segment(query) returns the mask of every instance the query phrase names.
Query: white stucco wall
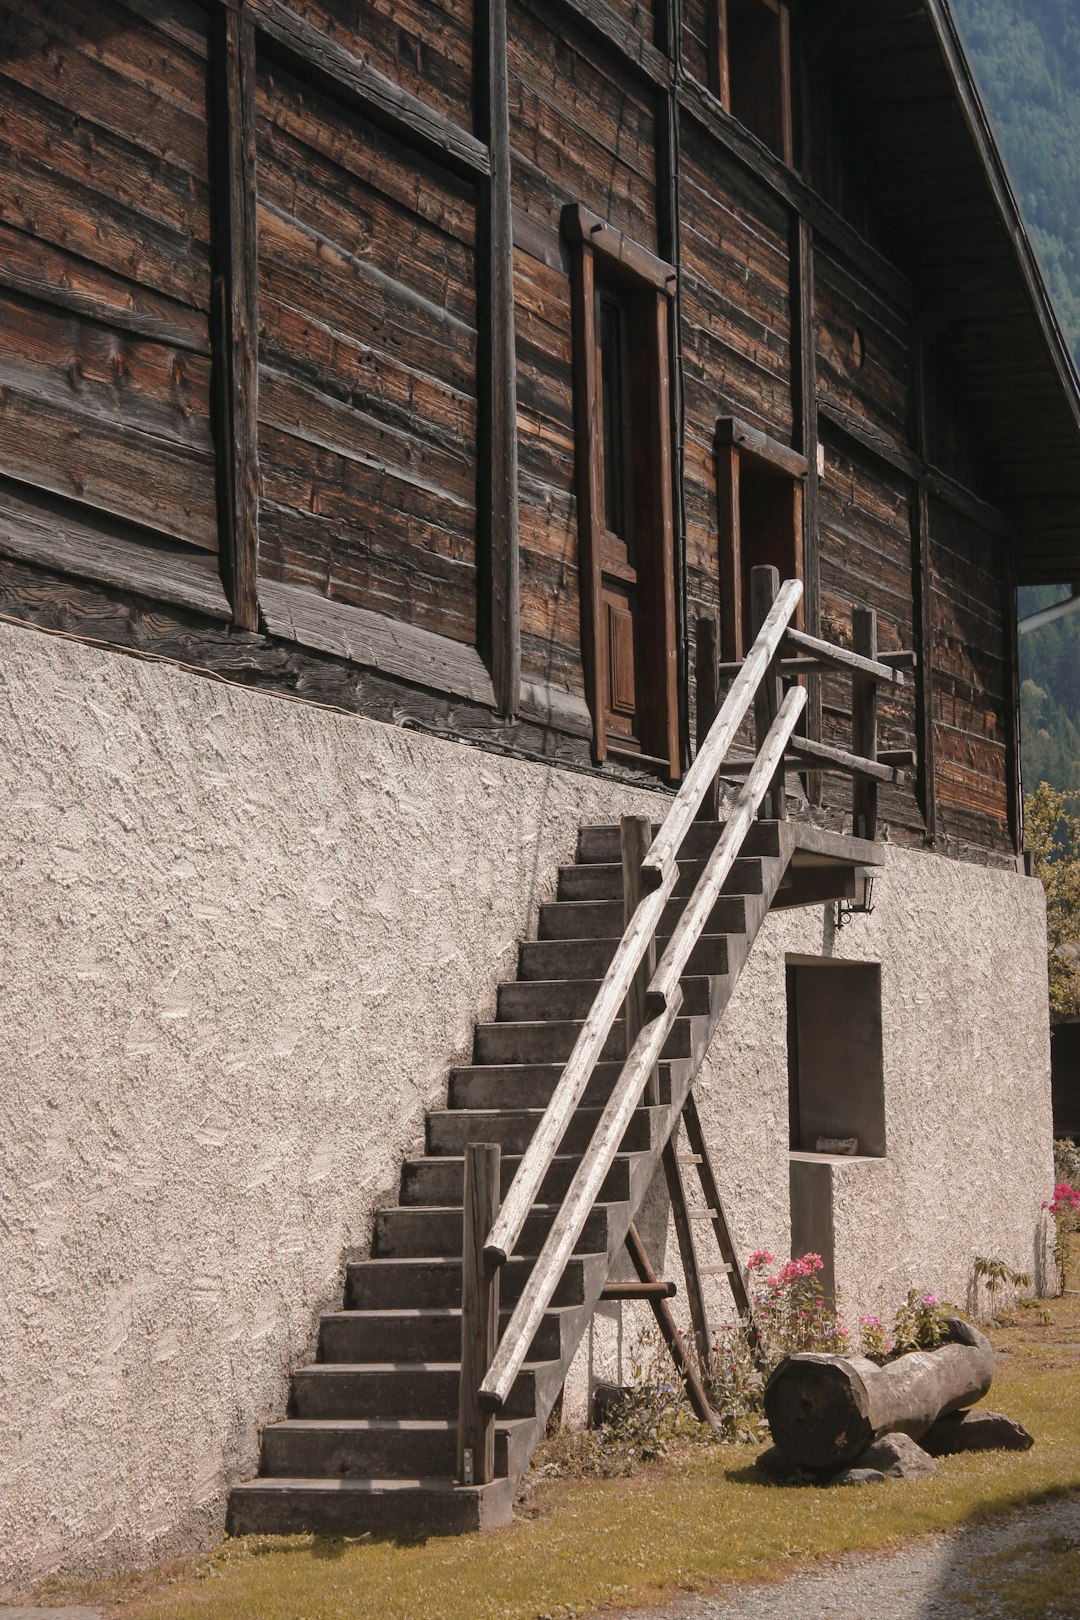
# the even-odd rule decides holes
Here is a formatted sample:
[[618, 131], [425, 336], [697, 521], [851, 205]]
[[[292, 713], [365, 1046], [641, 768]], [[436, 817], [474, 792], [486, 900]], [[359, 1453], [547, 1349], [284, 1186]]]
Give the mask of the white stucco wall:
[[[259, 1425], [282, 1412], [290, 1369], [308, 1354], [319, 1310], [339, 1302], [345, 1257], [366, 1250], [372, 1209], [395, 1200], [402, 1156], [421, 1149], [424, 1110], [443, 1104], [448, 1067], [469, 1057], [474, 1020], [487, 1016], [581, 823], [657, 807], [657, 797], [250, 692], [30, 631], [0, 625], [0, 1043], [0, 1259], [8, 1309], [0, 1315], [0, 1595], [56, 1570], [85, 1571], [153, 1559], [208, 1540], [220, 1529], [229, 1481], [254, 1470]], [[843, 1169], [838, 1197], [838, 1267], [848, 1300], [918, 1282], [960, 1295], [973, 1251], [1028, 1265], [1050, 1170], [1048, 1050], [1039, 886], [1009, 875], [893, 851], [874, 915], [844, 931], [832, 948], [883, 961], [889, 1161]], [[699, 1093], [741, 1245], [785, 1248], [788, 1226], [784, 953], [822, 950], [821, 908], [768, 921]]]

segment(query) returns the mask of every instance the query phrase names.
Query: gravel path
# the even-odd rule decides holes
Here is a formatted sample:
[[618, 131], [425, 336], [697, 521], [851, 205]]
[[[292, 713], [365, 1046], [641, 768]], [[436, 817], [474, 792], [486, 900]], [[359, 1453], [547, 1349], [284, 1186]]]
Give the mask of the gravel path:
[[[1072, 1498], [1019, 1512], [978, 1527], [920, 1541], [887, 1556], [852, 1554], [796, 1573], [778, 1583], [722, 1587], [709, 1594], [680, 1597], [646, 1609], [622, 1611], [623, 1620], [870, 1620], [879, 1615], [899, 1620], [1004, 1620], [1021, 1613], [1038, 1614], [1041, 1620], [1076, 1620], [1080, 1615], [1080, 1498]], [[1043, 1575], [1054, 1558], [1069, 1558], [1074, 1572], [1072, 1595], [1061, 1603], [1020, 1611], [1001, 1596], [1002, 1572], [1010, 1579]]]

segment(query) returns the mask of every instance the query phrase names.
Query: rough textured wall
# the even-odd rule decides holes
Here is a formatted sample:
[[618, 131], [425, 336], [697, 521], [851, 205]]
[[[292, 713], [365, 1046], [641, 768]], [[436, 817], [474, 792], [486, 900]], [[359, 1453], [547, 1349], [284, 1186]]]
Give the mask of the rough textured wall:
[[[976, 1254], [998, 1256], [1053, 1288], [1042, 1204], [1053, 1184], [1043, 893], [1036, 880], [889, 846], [886, 865], [874, 884], [873, 912], [836, 931], [831, 906], [772, 914], [761, 932], [695, 1088], [737, 1250], [743, 1258], [760, 1246], [786, 1258], [790, 1251], [785, 963], [789, 955], [881, 962], [886, 1157], [832, 1161], [836, 1275], [842, 1312], [853, 1329], [860, 1314], [891, 1312], [911, 1288], [930, 1289], [968, 1309], [986, 1305], [972, 1294], [972, 1264]], [[624, 1376], [636, 1353], [628, 1318], [623, 1332], [597, 1322], [591, 1347], [593, 1369], [615, 1379]], [[725, 1283], [712, 1286], [714, 1320], [731, 1321], [733, 1305]], [[680, 1277], [677, 1244], [667, 1231], [666, 1274]]]
[[469, 1057], [475, 1018], [493, 1015], [496, 980], [514, 974], [517, 944], [574, 848], [578, 823], [656, 807], [656, 794], [615, 792], [598, 778], [552, 771], [355, 718], [293, 704], [43, 635], [0, 625], [0, 935], [3, 993], [0, 997], [0, 1257], [7, 1308], [0, 1316], [0, 1587], [9, 1589], [56, 1568], [84, 1570], [163, 1556], [220, 1531], [228, 1482], [255, 1470], [259, 1424], [283, 1411], [289, 1370], [309, 1352], [318, 1311], [340, 1301], [345, 1256], [366, 1251], [373, 1208], [396, 1199], [401, 1158], [420, 1149], [425, 1109], [444, 1105], [448, 1067]]
[[[9, 1590], [54, 1569], [85, 1570], [153, 1558], [205, 1541], [221, 1527], [227, 1482], [254, 1469], [259, 1424], [282, 1412], [290, 1368], [307, 1355], [319, 1310], [339, 1301], [345, 1256], [366, 1250], [372, 1209], [395, 1198], [401, 1157], [420, 1146], [424, 1109], [442, 1103], [448, 1066], [467, 1057], [475, 1018], [492, 1014], [494, 993], [583, 822], [656, 807], [655, 795], [616, 792], [596, 777], [554, 772], [0, 625], [0, 816], [3, 1088], [0, 1092], [0, 1254], [9, 1308], [0, 1320], [0, 1581]], [[821, 907], [768, 920], [699, 1086], [740, 1253], [762, 1244], [786, 1252], [789, 1234], [785, 954], [881, 960], [888, 1158], [839, 1167], [834, 1184], [838, 1278], [851, 1312], [920, 1284], [963, 1299], [975, 1252], [1030, 1268], [1052, 1166], [1041, 890], [1016, 876], [891, 849], [872, 914], [834, 935]], [[632, 1336], [607, 1320], [583, 1346], [581, 1366], [598, 1376], [624, 1371]], [[643, 1224], [662, 1238], [666, 1219], [654, 1208]]]

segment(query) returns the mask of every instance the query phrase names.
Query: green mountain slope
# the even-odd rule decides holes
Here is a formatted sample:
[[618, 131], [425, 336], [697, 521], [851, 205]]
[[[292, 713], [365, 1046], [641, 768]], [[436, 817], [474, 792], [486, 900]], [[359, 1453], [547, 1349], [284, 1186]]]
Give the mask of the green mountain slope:
[[[1065, 334], [1080, 365], [1080, 0], [952, 0], [953, 9]], [[1026, 790], [1045, 780], [1058, 789], [1080, 789], [1080, 613], [1049, 624], [1020, 638], [1022, 770]], [[1050, 587], [1020, 591], [1020, 616], [1068, 594]]]
[[1062, 324], [1074, 354], [1080, 361], [1080, 4], [1075, 0], [953, 0], [953, 9]]

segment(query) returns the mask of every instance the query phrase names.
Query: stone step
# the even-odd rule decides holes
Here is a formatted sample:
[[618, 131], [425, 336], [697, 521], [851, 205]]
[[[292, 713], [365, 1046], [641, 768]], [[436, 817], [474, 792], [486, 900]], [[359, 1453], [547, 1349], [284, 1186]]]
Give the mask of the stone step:
[[[499, 1022], [519, 1022], [584, 1019], [590, 1012], [601, 987], [601, 980], [570, 980], [556, 979], [519, 982], [504, 982], [498, 986], [496, 1015]], [[708, 1016], [711, 990], [709, 977], [694, 976], [681, 979], [684, 998], [681, 1012], [686, 1016]]]
[[[436, 1309], [344, 1310], [324, 1314], [320, 1323], [318, 1359], [322, 1362], [356, 1363], [391, 1360], [395, 1362], [452, 1361], [461, 1354], [461, 1308]], [[531, 1347], [537, 1359], [557, 1359], [562, 1353], [565, 1312], [554, 1310], [545, 1313]], [[506, 1327], [510, 1314], [509, 1308], [501, 1313], [502, 1327]]]
[[[564, 1071], [564, 1063], [536, 1064], [475, 1065], [451, 1070], [448, 1100], [450, 1108], [546, 1108]], [[597, 1064], [582, 1099], [584, 1106], [601, 1106], [607, 1101], [622, 1066], [618, 1061]], [[673, 1064], [665, 1060], [657, 1066], [661, 1101], [669, 1099]], [[504, 1191], [508, 1183], [504, 1167]]]
[[[372, 1243], [372, 1257], [432, 1257], [461, 1255], [463, 1246], [463, 1213], [461, 1208], [411, 1205], [376, 1210]], [[559, 1210], [558, 1204], [533, 1206], [526, 1219], [516, 1248], [523, 1255], [538, 1254]], [[576, 1247], [580, 1253], [598, 1253], [606, 1250], [608, 1242], [608, 1205], [597, 1204], [590, 1210]]]
[[[440, 1155], [406, 1161], [402, 1175], [401, 1205], [461, 1206], [463, 1194], [463, 1157]], [[559, 1155], [553, 1162], [540, 1188], [541, 1201], [548, 1202], [565, 1196], [580, 1161], [577, 1156]], [[636, 1155], [622, 1154], [615, 1159], [601, 1190], [601, 1202], [623, 1201], [629, 1196], [631, 1171]], [[521, 1161], [520, 1155], [504, 1154], [501, 1160], [501, 1189], [504, 1196]], [[486, 1102], [479, 1096], [475, 1105], [482, 1109]], [[533, 1099], [538, 1107], [546, 1098]], [[523, 1106], [530, 1100], [522, 1098]]]
[[[397, 1308], [431, 1310], [460, 1307], [462, 1283], [460, 1258], [386, 1258], [350, 1262], [346, 1268], [346, 1305], [353, 1310], [392, 1310]], [[582, 1256], [572, 1256], [552, 1300], [552, 1307], [579, 1305], [585, 1298], [586, 1262]], [[500, 1304], [510, 1307], [518, 1298], [536, 1257], [513, 1256], [500, 1271]]]
[[[580, 864], [601, 863], [621, 863], [620, 831], [618, 825], [594, 825], [580, 828], [578, 837], [577, 860]], [[680, 859], [707, 859], [724, 830], [725, 823], [698, 821], [689, 829], [680, 851]], [[741, 849], [745, 856], [774, 857], [780, 854], [779, 827], [775, 821], [755, 821], [747, 834]], [[660, 830], [660, 823], [654, 823], [653, 831], [654, 837]]]
[[[580, 1032], [583, 1020], [544, 1019], [531, 1021], [477, 1024], [474, 1039], [474, 1064], [566, 1063]], [[674, 1020], [661, 1056], [668, 1059], [689, 1058], [692, 1048], [692, 1033], [689, 1016], [681, 1014]], [[627, 1053], [625, 1021], [620, 1016], [610, 1031], [601, 1053], [601, 1060], [623, 1060]]]
[[[593, 863], [560, 867], [557, 895], [559, 901], [617, 900], [622, 902], [624, 894], [622, 863]], [[758, 894], [762, 893], [763, 877], [761, 860], [751, 857], [740, 857], [735, 860], [721, 890], [723, 895]], [[704, 860], [681, 860], [673, 894], [684, 899], [693, 892], [705, 868]]]
[[[268, 1477], [383, 1478], [415, 1478], [452, 1475], [456, 1467], [457, 1424], [445, 1418], [415, 1419], [291, 1419], [266, 1427], [262, 1437], [261, 1473]], [[519, 1421], [495, 1425], [495, 1467], [497, 1476], [506, 1476], [511, 1461], [517, 1464], [526, 1425]], [[511, 1442], [519, 1436], [516, 1448]]]
[[[544, 1114], [539, 1110], [448, 1110], [431, 1112], [427, 1117], [428, 1154], [463, 1155], [465, 1146], [470, 1142], [499, 1143], [507, 1153], [523, 1154]], [[660, 1121], [653, 1116], [664, 1111], [639, 1107], [632, 1116], [621, 1146], [623, 1153], [650, 1151], [658, 1140]], [[582, 1152], [592, 1139], [602, 1110], [579, 1108], [568, 1125], [561, 1145], [564, 1153]]]
[[[542, 940], [620, 939], [625, 931], [622, 901], [557, 901], [541, 904], [537, 937]], [[711, 935], [745, 932], [746, 908], [744, 896], [721, 896], [706, 923], [705, 932]], [[684, 909], [684, 900], [672, 899], [663, 908], [658, 934], [670, 937]]]
[[[601, 979], [611, 964], [618, 942], [616, 938], [575, 940], [553, 939], [523, 942], [519, 950], [518, 981]], [[688, 973], [709, 976], [722, 976], [728, 972], [728, 943], [726, 934], [702, 935], [692, 952], [688, 964]], [[668, 937], [660, 936], [657, 943], [657, 958], [661, 957], [668, 943]]]
[[374, 1535], [418, 1537], [462, 1534], [510, 1522], [514, 1491], [512, 1480], [501, 1480], [482, 1488], [457, 1487], [451, 1477], [411, 1480], [387, 1478], [349, 1479], [276, 1478], [255, 1479], [232, 1488], [227, 1524], [229, 1535], [288, 1535], [309, 1533], [331, 1537]]
[[[384, 1364], [319, 1363], [297, 1369], [292, 1376], [289, 1416], [304, 1418], [443, 1418], [457, 1410], [460, 1380], [460, 1361], [444, 1363]], [[535, 1412], [537, 1365], [524, 1365], [510, 1393], [503, 1414], [506, 1418], [531, 1416]], [[560, 1369], [560, 1363], [542, 1363], [539, 1367]]]

